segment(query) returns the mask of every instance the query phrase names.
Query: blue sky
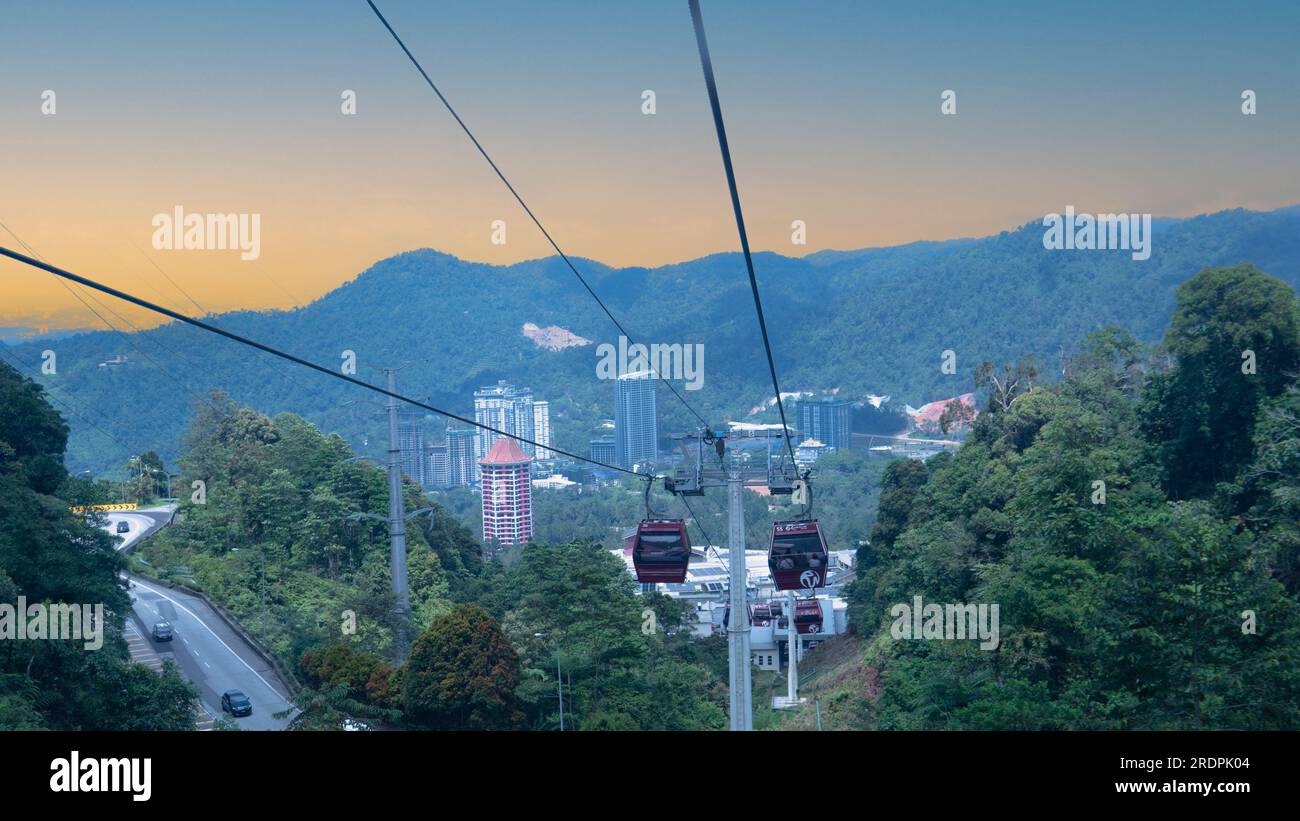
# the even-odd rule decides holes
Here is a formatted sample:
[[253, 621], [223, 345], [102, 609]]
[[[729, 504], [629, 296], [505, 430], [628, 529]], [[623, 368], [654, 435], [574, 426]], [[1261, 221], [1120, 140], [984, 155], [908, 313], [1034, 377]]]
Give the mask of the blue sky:
[[[746, 2], [704, 0], [703, 9], [754, 246], [790, 254], [994, 233], [1066, 207], [1182, 216], [1233, 207], [1270, 208], [1299, 201], [1300, 3]], [[121, 6], [88, 2], [23, 2], [5, 9], [6, 48], [0, 52], [0, 217], [49, 257], [129, 275], [140, 260], [129, 244], [148, 245], [150, 216], [181, 203], [192, 209], [261, 212], [266, 250], [261, 260], [235, 267], [202, 255], [163, 257], [172, 275], [219, 307], [287, 304], [286, 291], [307, 299], [345, 281], [377, 259], [415, 247], [432, 247], [471, 259], [506, 263], [550, 252], [362, 1], [166, 3], [144, 1]], [[383, 0], [381, 8], [567, 251], [621, 265], [666, 263], [735, 248], [735, 234], [685, 2], [422, 2]], [[71, 305], [47, 284], [20, 287], [6, 266], [7, 318], [54, 316]], [[512, 226], [507, 246], [490, 245], [486, 226], [499, 217]], [[358, 116], [340, 117], [340, 90], [358, 92]], [[40, 115], [41, 90], [58, 91], [58, 115]], [[790, 247], [790, 222], [808, 224], [808, 245]], [[957, 92], [957, 117], [940, 115], [940, 93]], [[1242, 89], [1258, 94], [1258, 115], [1240, 114]], [[654, 117], [639, 111], [644, 88], [658, 95]], [[266, 288], [271, 273], [285, 289]]]

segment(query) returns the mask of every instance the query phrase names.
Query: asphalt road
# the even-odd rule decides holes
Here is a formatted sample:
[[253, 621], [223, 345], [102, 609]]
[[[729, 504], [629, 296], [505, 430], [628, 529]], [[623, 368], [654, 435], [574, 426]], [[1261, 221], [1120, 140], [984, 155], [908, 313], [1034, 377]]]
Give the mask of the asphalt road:
[[[289, 708], [289, 691], [272, 668], [217, 614], [202, 599], [129, 574], [134, 619], [139, 633], [161, 659], [173, 661], [185, 677], [198, 687], [204, 708], [213, 716], [221, 716], [221, 694], [230, 689], [240, 689], [252, 702], [253, 714], [233, 719], [242, 729], [273, 730], [285, 728], [289, 718], [275, 719], [272, 714]], [[169, 508], [109, 513], [109, 532], [116, 533], [117, 521], [127, 521], [129, 530], [118, 550], [129, 550], [163, 526], [172, 517]], [[152, 640], [151, 627], [159, 621], [169, 621], [173, 627], [174, 637], [169, 643]]]

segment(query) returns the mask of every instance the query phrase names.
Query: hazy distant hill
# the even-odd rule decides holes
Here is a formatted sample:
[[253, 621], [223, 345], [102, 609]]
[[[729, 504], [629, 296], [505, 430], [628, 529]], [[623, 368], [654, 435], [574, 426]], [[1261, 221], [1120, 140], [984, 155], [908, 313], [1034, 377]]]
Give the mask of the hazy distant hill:
[[[884, 392], [914, 405], [971, 389], [971, 372], [984, 359], [1011, 360], [1029, 351], [1053, 366], [1060, 349], [1105, 323], [1120, 323], [1145, 340], [1158, 340], [1171, 314], [1175, 287], [1203, 267], [1245, 262], [1300, 286], [1300, 206], [1265, 213], [1236, 210], [1181, 220], [1157, 220], [1151, 259], [1135, 262], [1126, 251], [1045, 251], [1038, 222], [991, 237], [854, 251], [825, 251], [797, 259], [764, 252], [754, 257], [784, 390], [837, 388], [850, 398]], [[597, 379], [595, 345], [545, 351], [522, 333], [524, 323], [562, 328], [596, 343], [617, 341], [617, 332], [560, 260], [551, 258], [502, 267], [467, 262], [422, 249], [386, 259], [310, 305], [290, 312], [241, 312], [216, 317], [218, 324], [323, 364], [337, 366], [345, 349], [357, 352], [360, 376], [379, 384], [381, 367], [422, 358], [399, 373], [399, 390], [455, 412], [472, 415], [472, 390], [501, 378], [532, 386], [538, 397], [551, 400], [556, 445], [584, 453], [600, 419], [612, 417], [612, 386]], [[117, 470], [128, 455], [150, 448], [172, 457], [197, 393], [218, 387], [268, 413], [289, 409], [350, 437], [362, 450], [375, 451], [382, 424], [378, 397], [183, 325], [171, 324], [126, 339], [102, 331], [56, 341], [60, 374], [47, 378], [73, 428], [69, 467]], [[612, 269], [588, 260], [575, 260], [590, 282], [638, 341], [705, 344], [704, 388], [682, 394], [711, 420], [741, 418], [771, 392], [741, 255], [721, 254], [659, 268]], [[663, 387], [659, 400], [665, 430], [685, 430], [693, 420]], [[30, 375], [37, 370], [44, 341], [3, 351]], [[941, 375], [940, 356], [948, 348], [958, 353], [958, 375]], [[118, 355], [128, 358], [124, 365], [98, 367]], [[148, 357], [164, 365], [175, 377], [162, 375]]]
[[15, 345], [28, 342], [56, 340], [83, 333], [90, 329], [83, 329], [51, 331], [37, 327], [21, 326], [0, 326], [0, 345]]

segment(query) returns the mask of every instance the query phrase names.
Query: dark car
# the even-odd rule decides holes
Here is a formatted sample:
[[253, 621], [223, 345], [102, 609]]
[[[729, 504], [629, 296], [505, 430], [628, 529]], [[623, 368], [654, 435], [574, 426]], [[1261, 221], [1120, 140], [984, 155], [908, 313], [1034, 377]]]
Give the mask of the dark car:
[[116, 533], [128, 533], [130, 529], [129, 524], [126, 520], [122, 520], [117, 523], [116, 528]]
[[234, 717], [251, 715], [252, 711], [252, 706], [250, 700], [241, 691], [235, 690], [231, 690], [223, 693], [221, 703], [223, 712], [230, 712]]
[[163, 622], [155, 623], [152, 628], [152, 636], [154, 640], [160, 642], [173, 640], [173, 629], [169, 622]]

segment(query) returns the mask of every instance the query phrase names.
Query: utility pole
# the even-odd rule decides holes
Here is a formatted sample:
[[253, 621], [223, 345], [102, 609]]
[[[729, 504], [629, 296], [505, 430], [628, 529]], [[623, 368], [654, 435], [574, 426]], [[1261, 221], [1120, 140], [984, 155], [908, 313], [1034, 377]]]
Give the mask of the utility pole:
[[[409, 651], [409, 602], [405, 521], [398, 428], [398, 401], [390, 395], [387, 402], [389, 442], [389, 462], [388, 467], [390, 558], [392, 589], [394, 597], [394, 640], [396, 661], [398, 665], [404, 662]], [[389, 393], [396, 393], [396, 368], [384, 368]]]
[[746, 593], [746, 554], [743, 497], [744, 478], [741, 467], [733, 467], [727, 474], [729, 523], [730, 605], [728, 625], [731, 731], [747, 731], [752, 729], [751, 635]]
[[559, 731], [564, 732], [564, 705], [562, 679], [558, 646], [556, 659], [557, 669], [557, 693], [559, 705]]
[[787, 609], [788, 645], [788, 703], [793, 706], [798, 704], [798, 664], [800, 653], [800, 641], [795, 620], [795, 597], [793, 591], [788, 591], [785, 598], [785, 605]]
[[[557, 684], [557, 698], [559, 706], [559, 729], [561, 732], [565, 729], [564, 706], [563, 679], [561, 670], [560, 655], [560, 643], [557, 637], [555, 650], [556, 656]], [[541, 632], [537, 632], [532, 635], [538, 638], [549, 638], [549, 634]], [[570, 690], [572, 689], [570, 679]]]

